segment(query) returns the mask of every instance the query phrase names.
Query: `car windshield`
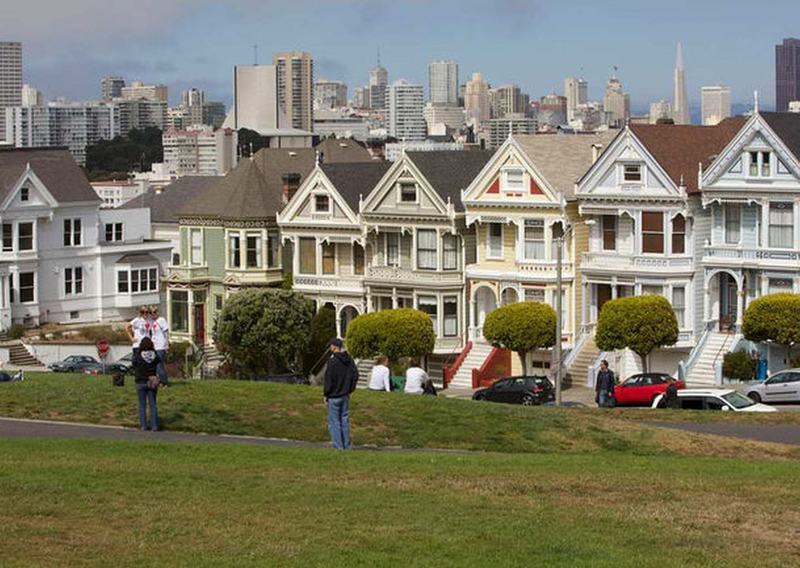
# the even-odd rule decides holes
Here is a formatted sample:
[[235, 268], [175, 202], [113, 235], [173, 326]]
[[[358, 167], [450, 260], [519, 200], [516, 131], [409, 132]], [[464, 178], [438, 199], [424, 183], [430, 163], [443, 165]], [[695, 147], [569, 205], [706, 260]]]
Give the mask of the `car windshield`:
[[721, 396], [723, 399], [735, 408], [738, 409], [745, 408], [756, 404], [753, 400], [742, 394], [739, 392], [735, 391]]

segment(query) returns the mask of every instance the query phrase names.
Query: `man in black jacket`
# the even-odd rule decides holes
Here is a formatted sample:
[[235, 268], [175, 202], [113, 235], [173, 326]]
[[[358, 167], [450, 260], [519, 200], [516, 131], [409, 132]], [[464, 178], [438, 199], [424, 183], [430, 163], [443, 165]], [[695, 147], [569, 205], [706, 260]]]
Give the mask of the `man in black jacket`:
[[327, 364], [324, 385], [324, 397], [326, 406], [328, 410], [328, 427], [331, 435], [333, 448], [342, 450], [348, 449], [350, 445], [349, 418], [349, 396], [355, 389], [358, 379], [358, 371], [354, 361], [343, 349], [343, 343], [339, 338], [334, 338], [327, 343], [332, 354]]
[[598, 372], [596, 382], [596, 401], [599, 407], [612, 407], [615, 382], [615, 377], [613, 372], [608, 367], [608, 361], [602, 360], [600, 364], [600, 369]]

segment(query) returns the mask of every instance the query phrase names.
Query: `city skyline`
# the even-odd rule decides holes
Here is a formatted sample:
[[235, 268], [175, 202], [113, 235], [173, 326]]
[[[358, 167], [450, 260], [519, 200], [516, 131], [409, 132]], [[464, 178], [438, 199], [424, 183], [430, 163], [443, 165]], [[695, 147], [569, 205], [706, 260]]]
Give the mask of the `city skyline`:
[[[184, 88], [203, 87], [212, 99], [231, 103], [233, 65], [253, 63], [253, 45], [257, 43], [260, 63], [268, 63], [273, 53], [293, 49], [309, 51], [315, 59], [315, 78], [345, 81], [351, 89], [366, 83], [369, 69], [374, 66], [378, 47], [391, 81], [401, 78], [427, 86], [427, 64], [436, 59], [453, 59], [460, 67], [461, 83], [477, 71], [494, 86], [515, 82], [534, 99], [553, 91], [562, 93], [564, 77], [584, 77], [589, 83], [589, 100], [599, 100], [614, 65], [631, 98], [632, 113], [646, 109], [652, 101], [671, 98], [675, 45], [683, 43], [689, 103], [698, 105], [701, 85], [729, 84], [734, 104], [751, 103], [753, 90], [758, 90], [764, 109], [774, 100], [774, 44], [800, 33], [787, 24], [800, 10], [794, 3], [782, 1], [774, 8], [784, 16], [768, 21], [756, 31], [732, 2], [710, 2], [691, 6], [692, 20], [684, 18], [690, 8], [659, 16], [658, 26], [653, 26], [652, 13], [640, 2], [621, 1], [580, 7], [580, 19], [574, 8], [514, 0], [499, 0], [489, 12], [479, 3], [444, 2], [432, 6], [415, 1], [400, 5], [356, 0], [329, 3], [307, 0], [278, 10], [275, 3], [234, 0], [220, 3], [146, 0], [108, 5], [97, 0], [79, 0], [66, 9], [50, 6], [43, 17], [40, 0], [10, 7], [0, 23], [0, 39], [23, 42], [25, 51], [25, 82], [43, 91], [48, 100], [60, 96], [75, 100], [96, 98], [100, 79], [111, 74], [152, 83], [162, 82], [170, 86], [170, 101], [174, 103]], [[473, 31], [500, 37], [496, 42], [471, 42]], [[132, 14], [155, 9], [163, 16], [143, 22]], [[625, 26], [625, 34], [609, 34], [615, 26]], [[113, 30], [105, 25], [111, 12], [115, 14]], [[307, 31], [299, 41], [297, 28]]]

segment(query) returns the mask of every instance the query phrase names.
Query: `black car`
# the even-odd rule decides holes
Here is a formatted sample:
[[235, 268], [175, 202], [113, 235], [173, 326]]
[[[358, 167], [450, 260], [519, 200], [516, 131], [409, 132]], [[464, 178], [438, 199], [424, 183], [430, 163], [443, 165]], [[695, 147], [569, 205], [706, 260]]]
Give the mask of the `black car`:
[[473, 400], [529, 405], [539, 405], [554, 399], [554, 385], [546, 376], [519, 376], [506, 378], [497, 381], [489, 387], [478, 390], [473, 394]]

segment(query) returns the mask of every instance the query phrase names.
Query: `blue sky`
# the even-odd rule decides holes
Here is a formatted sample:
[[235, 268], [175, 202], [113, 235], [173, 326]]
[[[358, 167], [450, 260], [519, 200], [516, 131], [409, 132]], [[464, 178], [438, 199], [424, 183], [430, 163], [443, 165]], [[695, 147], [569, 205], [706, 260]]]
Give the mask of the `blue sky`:
[[3, 0], [0, 39], [24, 41], [25, 80], [43, 90], [48, 98], [63, 96], [73, 99], [97, 98], [100, 78], [109, 74], [168, 84], [173, 101], [184, 87], [195, 86], [206, 89], [212, 98], [231, 102], [232, 66], [253, 61], [253, 44], [258, 44], [261, 63], [270, 60], [272, 52], [295, 49], [312, 52], [318, 78], [341, 79], [351, 88], [365, 83], [379, 47], [391, 81], [400, 77], [425, 84], [427, 62], [441, 57], [458, 61], [462, 83], [476, 70], [494, 85], [514, 82], [535, 97], [563, 89], [563, 77], [582, 74], [589, 81], [590, 98], [599, 99], [614, 64], [636, 110], [659, 98], [670, 98], [676, 42], [683, 42], [690, 102], [699, 100], [700, 86], [721, 83], [731, 87], [734, 102], [751, 103], [753, 90], [758, 88], [763, 107], [774, 106], [774, 45], [785, 37], [800, 36], [800, 1], [776, 0], [757, 3], [732, 0], [593, 1], [463, 0], [288, 0], [69, 0]]

